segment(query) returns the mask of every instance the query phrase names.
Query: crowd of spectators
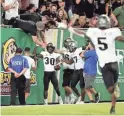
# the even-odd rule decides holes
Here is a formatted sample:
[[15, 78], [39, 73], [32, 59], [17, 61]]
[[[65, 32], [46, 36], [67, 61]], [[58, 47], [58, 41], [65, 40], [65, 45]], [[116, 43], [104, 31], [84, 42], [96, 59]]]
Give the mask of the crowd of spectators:
[[7, 25], [9, 20], [13, 17], [18, 17], [21, 19], [26, 20], [30, 20], [35, 22], [39, 21], [43, 21], [45, 20], [47, 16], [53, 19], [54, 19], [54, 21], [70, 26], [77, 28], [81, 28], [96, 27], [97, 20], [99, 15], [104, 14], [108, 15], [111, 19], [113, 27], [114, 26], [118, 26], [122, 28], [124, 27], [124, 0], [2, 0], [1, 3], [1, 8], [2, 14], [1, 12], [2, 22], [3, 24]]

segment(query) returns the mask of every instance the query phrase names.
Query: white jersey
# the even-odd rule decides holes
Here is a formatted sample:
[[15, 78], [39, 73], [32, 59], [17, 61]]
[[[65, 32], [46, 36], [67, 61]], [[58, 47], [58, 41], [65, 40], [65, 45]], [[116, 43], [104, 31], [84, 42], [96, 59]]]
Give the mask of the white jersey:
[[53, 53], [51, 54], [45, 51], [42, 51], [41, 53], [43, 56], [44, 70], [44, 71], [51, 72], [55, 71], [54, 67], [56, 64], [56, 60], [60, 55], [61, 54]]
[[74, 68], [75, 70], [84, 69], [84, 62], [82, 58], [81, 56], [80, 58], [80, 53], [83, 51], [82, 48], [78, 48], [75, 50], [76, 51], [72, 53], [72, 56], [71, 56], [74, 62]]
[[36, 67], [35, 64], [34, 58], [33, 60], [32, 58], [28, 56], [24, 56], [28, 61], [29, 67], [25, 73], [24, 74], [24, 75], [26, 79], [30, 79], [30, 71], [32, 67]]
[[[65, 48], [62, 49], [66, 52], [63, 53], [63, 59], [70, 60], [71, 58], [71, 54], [73, 53], [71, 53]], [[72, 64], [68, 64], [64, 62], [63, 63], [63, 68], [66, 69], [74, 69], [74, 63]]]
[[13, 4], [14, 8], [10, 9], [6, 11], [5, 12], [5, 19], [9, 20], [13, 17], [17, 17], [19, 14], [18, 15], [19, 4], [18, 0], [5, 0], [5, 6], [7, 6], [11, 4]]
[[117, 60], [115, 49], [115, 41], [116, 37], [120, 36], [122, 35], [120, 29], [116, 28], [111, 28], [103, 30], [102, 30], [98, 28], [89, 28], [87, 31], [86, 35], [89, 37], [95, 46], [95, 48], [97, 53], [100, 66], [101, 67], [105, 67], [103, 66], [107, 63], [116, 62]]

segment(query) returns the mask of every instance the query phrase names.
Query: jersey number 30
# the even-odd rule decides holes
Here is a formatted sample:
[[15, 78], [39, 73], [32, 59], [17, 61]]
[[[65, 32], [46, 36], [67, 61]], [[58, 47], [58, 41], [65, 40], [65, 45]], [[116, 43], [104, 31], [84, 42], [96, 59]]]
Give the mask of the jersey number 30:
[[102, 37], [99, 37], [98, 40], [98, 45], [100, 45], [99, 48], [101, 50], [105, 50], [109, 47], [108, 46], [106, 42], [106, 38]]
[[49, 64], [54, 65], [55, 61], [55, 60], [56, 59], [52, 58], [45, 57], [46, 61], [45, 59], [45, 64]]

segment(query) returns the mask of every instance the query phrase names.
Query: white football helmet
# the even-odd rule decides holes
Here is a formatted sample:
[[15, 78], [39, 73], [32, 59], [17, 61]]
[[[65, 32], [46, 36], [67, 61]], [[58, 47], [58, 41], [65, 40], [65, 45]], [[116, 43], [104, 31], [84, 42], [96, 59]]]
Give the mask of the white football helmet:
[[97, 26], [97, 27], [102, 29], [111, 28], [111, 23], [110, 18], [106, 15], [102, 14], [104, 15], [100, 15], [98, 19]]

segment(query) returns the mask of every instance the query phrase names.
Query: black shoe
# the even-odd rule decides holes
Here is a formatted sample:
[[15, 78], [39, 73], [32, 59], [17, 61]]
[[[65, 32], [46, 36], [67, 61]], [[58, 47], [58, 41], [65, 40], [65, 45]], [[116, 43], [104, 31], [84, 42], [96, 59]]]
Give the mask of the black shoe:
[[112, 106], [110, 110], [110, 114], [115, 114], [115, 107]]
[[95, 103], [98, 103], [100, 100], [100, 93], [97, 93], [95, 96]]
[[94, 101], [92, 100], [90, 100], [90, 103], [94, 103]]

